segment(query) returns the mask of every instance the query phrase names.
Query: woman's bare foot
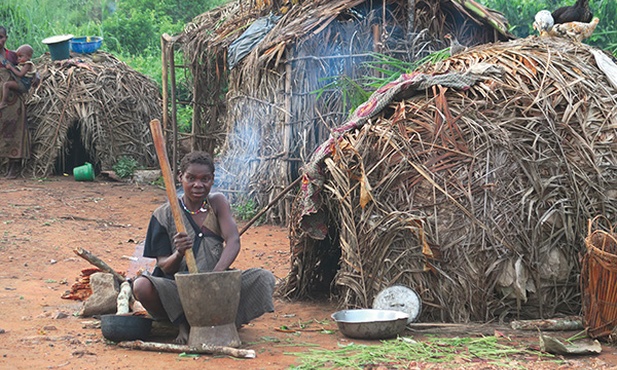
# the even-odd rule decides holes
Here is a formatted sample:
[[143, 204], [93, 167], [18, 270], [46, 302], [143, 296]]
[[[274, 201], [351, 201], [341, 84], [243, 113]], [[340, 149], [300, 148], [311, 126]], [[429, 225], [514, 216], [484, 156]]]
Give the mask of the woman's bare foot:
[[177, 344], [186, 344], [188, 341], [190, 327], [187, 322], [184, 322], [179, 324], [179, 333], [175, 340], [173, 341]]

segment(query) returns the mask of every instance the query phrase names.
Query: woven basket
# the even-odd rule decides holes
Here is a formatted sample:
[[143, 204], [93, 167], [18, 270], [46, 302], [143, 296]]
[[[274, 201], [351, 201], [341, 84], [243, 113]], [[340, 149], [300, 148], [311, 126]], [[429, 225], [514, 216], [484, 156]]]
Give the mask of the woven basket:
[[[617, 324], [617, 236], [613, 230], [613, 226], [601, 215], [588, 222], [588, 234], [585, 240], [586, 252], [582, 259], [581, 282], [581, 290], [583, 297], [582, 303], [585, 329], [591, 338], [605, 338], [611, 340], [615, 339], [614, 331]], [[601, 221], [605, 221], [608, 225], [602, 228], [597, 225]]]

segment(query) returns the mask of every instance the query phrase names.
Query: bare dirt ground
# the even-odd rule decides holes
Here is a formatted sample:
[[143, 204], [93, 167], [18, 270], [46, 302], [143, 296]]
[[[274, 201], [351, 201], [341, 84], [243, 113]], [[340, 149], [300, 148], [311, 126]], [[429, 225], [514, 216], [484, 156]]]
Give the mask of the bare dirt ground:
[[[277, 298], [274, 303], [276, 311], [265, 315], [239, 330], [243, 348], [256, 350], [256, 359], [239, 359], [222, 356], [183, 357], [173, 353], [147, 352], [120, 348], [104, 339], [100, 330], [92, 327], [93, 318], [77, 317], [82, 302], [61, 299], [83, 269], [92, 266], [73, 252], [76, 247], [85, 248], [119, 271], [125, 271], [130, 278], [141, 267], [152, 267], [152, 261], [140, 258], [140, 249], [151, 212], [167, 199], [164, 190], [154, 186], [101, 181], [77, 182], [70, 177], [55, 177], [41, 180], [34, 179], [0, 180], [0, 369], [156, 369], [173, 368], [284, 369], [301, 363], [293, 353], [309, 351], [314, 348], [335, 349], [350, 342], [376, 344], [380, 342], [349, 340], [339, 333], [329, 316], [338, 309], [330, 302], [291, 302]], [[242, 250], [234, 268], [262, 267], [271, 270], [279, 280], [287, 275], [289, 264], [289, 245], [286, 228], [267, 226], [251, 227], [242, 237]], [[562, 358], [558, 362], [525, 357], [514, 358], [508, 367], [542, 369], [617, 368], [617, 352], [614, 346], [604, 345], [602, 355]], [[514, 332], [504, 327], [489, 328], [479, 325], [477, 330], [467, 328], [461, 335], [468, 336], [498, 330], [510, 337], [503, 342], [527, 343], [530, 348], [538, 348], [536, 333]], [[454, 362], [453, 367], [492, 369], [498, 367], [479, 360], [474, 363]], [[414, 363], [407, 364], [408, 368], [444, 368], [445, 364]], [[407, 331], [405, 334], [420, 340], [428, 333]], [[566, 338], [573, 333], [557, 333], [556, 336]], [[394, 368], [391, 364], [371, 368]], [[174, 338], [161, 338], [168, 342]]]

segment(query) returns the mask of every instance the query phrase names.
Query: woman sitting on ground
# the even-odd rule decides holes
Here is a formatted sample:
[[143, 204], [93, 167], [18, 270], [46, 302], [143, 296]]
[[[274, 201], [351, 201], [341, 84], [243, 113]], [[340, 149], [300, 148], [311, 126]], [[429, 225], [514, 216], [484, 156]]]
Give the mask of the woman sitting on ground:
[[[240, 236], [227, 199], [222, 193], [210, 193], [214, 180], [214, 164], [210, 154], [203, 152], [193, 152], [186, 155], [181, 161], [178, 178], [182, 185], [184, 192], [178, 201], [184, 210], [183, 214], [187, 232], [177, 233], [170, 205], [166, 203], [155, 210], [151, 218], [146, 237], [144, 249], [144, 257], [156, 258], [157, 262], [153, 275], [143, 275], [135, 280], [133, 286], [134, 294], [151, 316], [157, 319], [168, 319], [179, 327], [179, 334], [175, 342], [183, 344], [187, 342], [190, 328], [183, 311], [174, 276], [177, 271], [188, 271], [184, 256], [187, 250], [192, 248], [199, 272], [222, 271], [227, 270], [235, 260], [240, 250]], [[272, 297], [275, 283], [274, 275], [269, 271], [257, 267], [243, 271], [239, 306], [235, 323], [238, 328], [266, 312], [274, 312]], [[203, 304], [213, 304], [213, 302], [203, 302]]]

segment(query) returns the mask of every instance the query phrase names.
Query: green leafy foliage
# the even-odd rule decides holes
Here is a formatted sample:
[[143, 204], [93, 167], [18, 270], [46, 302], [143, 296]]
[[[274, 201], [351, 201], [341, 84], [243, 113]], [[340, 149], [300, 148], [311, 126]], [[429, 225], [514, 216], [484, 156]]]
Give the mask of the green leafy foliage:
[[16, 49], [20, 44], [29, 43], [35, 50], [35, 58], [48, 51], [48, 47], [40, 42], [45, 38], [61, 34], [72, 34], [76, 36], [101, 36], [105, 39], [100, 50], [111, 52], [123, 60], [138, 56], [149, 62], [157, 60], [152, 67], [143, 68], [147, 75], [158, 81], [161, 81], [160, 56], [160, 37], [163, 33], [174, 34], [180, 33], [186, 23], [196, 16], [225, 2], [225, 0], [163, 0], [155, 2], [148, 0], [25, 0], [12, 2], [0, 2], [0, 24], [8, 29], [9, 38], [6, 45], [10, 49]]
[[249, 200], [238, 202], [232, 206], [232, 210], [236, 219], [245, 221], [251, 219], [258, 213], [257, 206], [256, 202], [250, 199]]
[[333, 76], [328, 79], [323, 80], [327, 82], [321, 89], [314, 91], [318, 99], [330, 93], [340, 93], [343, 104], [343, 111], [353, 111], [361, 104], [365, 102], [375, 90], [382, 86], [399, 78], [402, 74], [411, 72], [421, 65], [428, 62], [435, 62], [445, 59], [449, 56], [449, 49], [446, 48], [431, 54], [419, 60], [412, 62], [408, 62], [386, 55], [378, 53], [372, 53], [370, 58], [362, 64], [370, 72], [361, 78], [355, 80], [345, 75], [337, 76]]
[[112, 167], [115, 173], [121, 178], [127, 178], [133, 176], [134, 172], [138, 167], [138, 162], [134, 158], [127, 156], [122, 156]]
[[155, 47], [156, 43], [160, 43], [159, 38], [158, 29], [154, 26], [157, 19], [153, 11], [141, 11], [134, 9], [124, 12], [117, 12], [111, 17], [103, 22], [106, 33], [112, 34], [115, 42], [108, 45], [111, 52], [119, 53], [124, 51], [130, 54], [139, 54], [148, 49]]

